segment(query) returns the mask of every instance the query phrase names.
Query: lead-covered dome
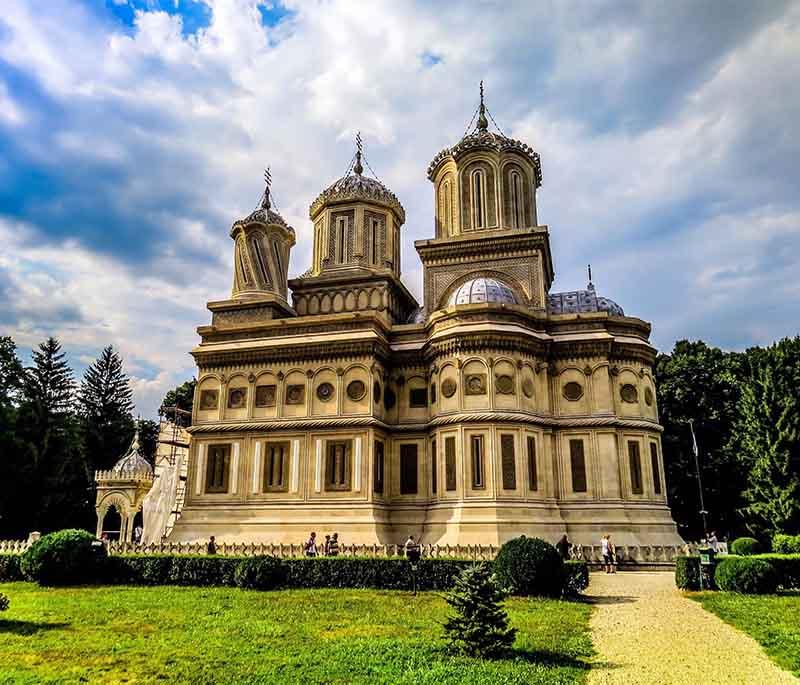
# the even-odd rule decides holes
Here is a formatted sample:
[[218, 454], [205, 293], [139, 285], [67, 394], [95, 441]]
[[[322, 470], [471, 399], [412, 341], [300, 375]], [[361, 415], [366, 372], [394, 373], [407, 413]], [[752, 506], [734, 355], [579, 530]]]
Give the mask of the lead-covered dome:
[[590, 282], [586, 290], [581, 290], [552, 293], [548, 294], [548, 312], [552, 314], [587, 313], [606, 311], [612, 316], [624, 316], [623, 308], [613, 300], [597, 294], [594, 285]]
[[321, 192], [310, 206], [309, 215], [312, 221], [326, 205], [362, 201], [379, 205], [394, 211], [402, 225], [405, 221], [405, 214], [404, 209], [396, 195], [378, 180], [362, 175], [359, 170], [361, 166], [357, 166], [353, 173], [348, 173]]
[[138, 432], [134, 437], [132, 442], [125, 454], [121, 456], [113, 467], [112, 472], [116, 474], [139, 473], [143, 473], [153, 474], [153, 469], [149, 462], [139, 453]]
[[455, 289], [450, 295], [446, 306], [483, 303], [518, 304], [518, 299], [514, 292], [508, 285], [497, 279], [488, 277], [477, 277], [465, 282]]

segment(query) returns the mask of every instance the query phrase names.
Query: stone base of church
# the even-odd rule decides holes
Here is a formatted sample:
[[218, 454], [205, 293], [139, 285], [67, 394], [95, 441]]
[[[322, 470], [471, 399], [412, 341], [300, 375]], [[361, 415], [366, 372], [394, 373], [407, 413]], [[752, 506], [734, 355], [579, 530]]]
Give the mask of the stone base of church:
[[424, 544], [447, 545], [500, 545], [510, 539], [523, 535], [545, 539], [554, 543], [565, 533], [574, 545], [598, 545], [601, 537], [609, 533], [617, 546], [670, 546], [683, 544], [668, 508], [664, 505], [620, 503], [539, 504], [494, 502], [465, 504], [460, 503], [388, 508], [370, 503], [334, 508], [323, 505], [258, 507], [239, 506], [193, 507], [185, 509], [168, 539], [171, 543], [204, 541], [213, 534], [219, 542], [232, 543], [237, 542], [301, 544], [314, 530], [320, 538], [337, 531], [341, 544], [401, 544], [410, 533]]

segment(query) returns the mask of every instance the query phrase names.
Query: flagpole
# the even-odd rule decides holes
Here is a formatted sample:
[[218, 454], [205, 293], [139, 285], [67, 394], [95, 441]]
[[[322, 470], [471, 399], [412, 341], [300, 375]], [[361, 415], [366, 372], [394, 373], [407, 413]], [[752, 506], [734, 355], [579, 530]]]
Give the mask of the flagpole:
[[708, 538], [707, 513], [704, 503], [704, 499], [701, 475], [699, 464], [699, 451], [693, 426], [693, 419], [689, 419], [689, 423], [693, 442], [693, 448], [696, 470], [696, 476], [698, 484], [700, 504], [700, 513], [702, 517], [704, 534], [706, 539]]

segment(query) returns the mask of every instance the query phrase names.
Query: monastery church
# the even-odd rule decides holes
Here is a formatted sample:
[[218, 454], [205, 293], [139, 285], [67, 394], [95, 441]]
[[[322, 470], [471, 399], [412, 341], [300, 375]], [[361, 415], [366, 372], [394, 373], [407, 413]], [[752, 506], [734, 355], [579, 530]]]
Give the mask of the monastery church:
[[475, 126], [459, 141], [435, 155], [426, 172], [434, 190], [434, 236], [414, 242], [423, 266], [423, 302], [417, 302], [401, 280], [400, 252], [406, 214], [398, 196], [365, 171], [360, 141], [348, 172], [320, 193], [308, 209], [313, 228], [313, 261], [301, 276], [288, 280], [289, 257], [296, 233], [272, 206], [269, 181], [257, 209], [233, 224], [233, 287], [229, 298], [208, 302], [212, 323], [198, 328], [200, 342], [192, 351], [199, 370], [186, 457], [155, 472], [129, 454], [125, 465], [98, 478], [98, 523], [124, 490], [135, 493], [123, 504], [133, 516], [144, 501], [145, 535], [149, 540], [198, 541], [213, 535], [226, 542], [300, 543], [311, 531], [334, 532], [347, 544], [393, 544], [414, 533], [426, 544], [498, 544], [524, 533], [554, 542], [565, 532], [575, 544], [594, 544], [607, 532], [621, 545], [681, 545], [668, 505], [653, 370], [656, 352], [649, 342], [650, 324], [632, 316], [589, 284], [584, 291], [550, 292], [554, 276], [548, 228], [537, 217], [537, 193], [543, 181], [540, 157], [529, 145], [490, 129], [482, 93]]

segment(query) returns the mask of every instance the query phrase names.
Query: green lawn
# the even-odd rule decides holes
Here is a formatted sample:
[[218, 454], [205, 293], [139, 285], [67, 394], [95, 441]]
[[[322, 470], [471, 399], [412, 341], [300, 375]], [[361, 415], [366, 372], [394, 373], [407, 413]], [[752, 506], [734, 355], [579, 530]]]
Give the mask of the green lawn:
[[704, 608], [751, 636], [763, 646], [767, 654], [781, 667], [800, 677], [800, 596], [798, 592], [764, 596], [742, 595], [726, 592], [689, 593], [691, 598], [701, 603]]
[[584, 683], [592, 648], [588, 629], [589, 605], [548, 600], [511, 599], [507, 603], [511, 624], [519, 629], [513, 658], [492, 662], [446, 655], [441, 626], [449, 609], [437, 593], [424, 593], [414, 599], [408, 593], [361, 590], [296, 590], [262, 593], [229, 588], [133, 587], [106, 587], [47, 589], [28, 583], [0, 584], [0, 591], [10, 596], [11, 608], [0, 616], [0, 683], [212, 683], [517, 683]]

